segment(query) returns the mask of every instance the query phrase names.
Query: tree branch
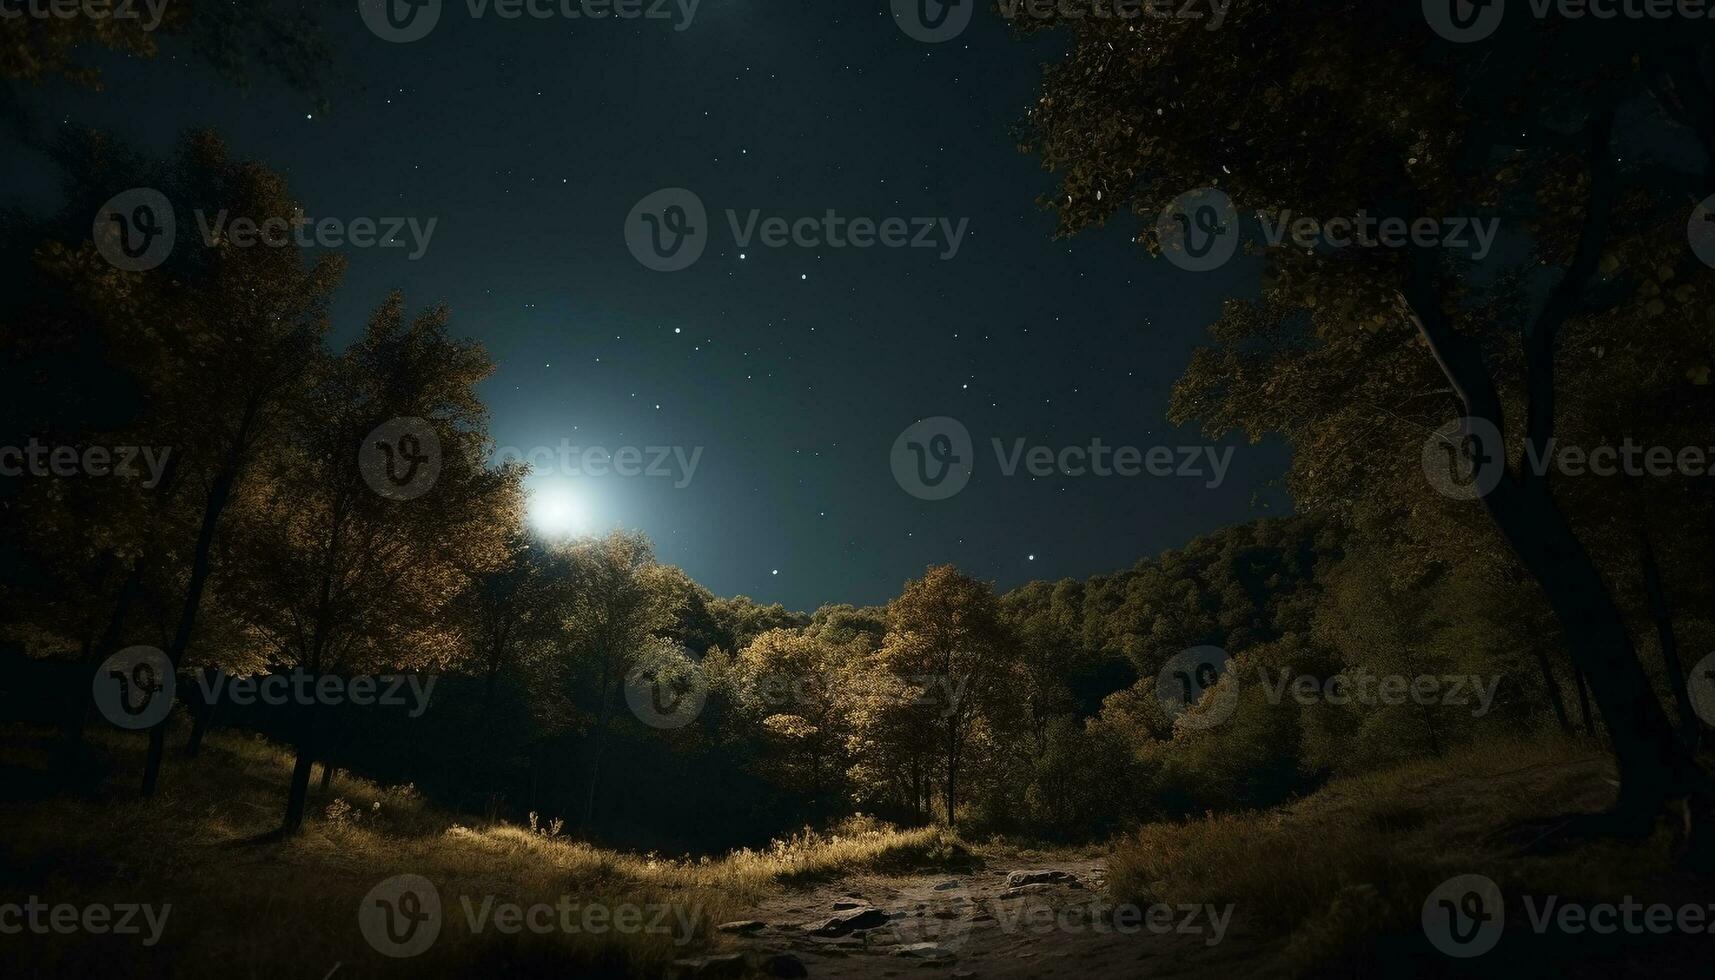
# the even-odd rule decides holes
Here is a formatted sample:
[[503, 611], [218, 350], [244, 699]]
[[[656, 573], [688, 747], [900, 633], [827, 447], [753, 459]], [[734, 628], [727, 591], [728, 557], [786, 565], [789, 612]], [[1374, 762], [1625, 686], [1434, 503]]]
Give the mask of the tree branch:
[[[1573, 313], [1586, 286], [1595, 275], [1608, 237], [1610, 221], [1618, 193], [1618, 174], [1610, 147], [1614, 116], [1612, 105], [1595, 113], [1586, 128], [1589, 187], [1585, 217], [1573, 260], [1526, 330], [1524, 339], [1528, 397], [1527, 448], [1537, 458], [1545, 458], [1554, 431], [1556, 399], [1554, 363], [1556, 344], [1562, 328]], [[1550, 469], [1539, 472], [1527, 466], [1522, 479], [1527, 483], [1546, 480]]]

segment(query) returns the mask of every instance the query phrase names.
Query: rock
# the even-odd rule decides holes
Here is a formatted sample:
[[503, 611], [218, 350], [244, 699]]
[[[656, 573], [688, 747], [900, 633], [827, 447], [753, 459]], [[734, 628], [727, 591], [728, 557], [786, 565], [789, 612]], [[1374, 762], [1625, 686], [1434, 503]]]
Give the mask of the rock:
[[758, 961], [758, 969], [763, 975], [784, 978], [803, 978], [808, 976], [808, 971], [805, 965], [797, 956], [787, 953], [775, 953]]
[[1046, 883], [1037, 883], [1008, 889], [1000, 893], [998, 898], [1004, 900], [1012, 899], [1047, 893], [1054, 891], [1054, 886]]
[[840, 900], [833, 903], [832, 907], [834, 911], [845, 911], [865, 907], [865, 903], [861, 901]]
[[896, 956], [929, 959], [951, 959], [955, 956], [951, 951], [933, 942], [921, 942], [898, 947], [892, 953]]
[[716, 926], [717, 931], [727, 933], [753, 933], [761, 930], [766, 927], [763, 922], [755, 920], [742, 920], [720, 924]]
[[743, 954], [724, 954], [692, 959], [683, 959], [672, 961], [676, 976], [701, 980], [717, 980], [717, 978], [737, 978], [745, 975], [749, 969]]
[[813, 935], [832, 937], [843, 936], [858, 930], [875, 928], [886, 924], [890, 919], [885, 912], [872, 906], [866, 906], [842, 912], [807, 930]]
[[1056, 884], [1076, 881], [1076, 877], [1067, 872], [1058, 870], [1021, 870], [1011, 872], [1007, 877], [1006, 883], [1009, 888], [1015, 888], [1027, 885], [1038, 884]]

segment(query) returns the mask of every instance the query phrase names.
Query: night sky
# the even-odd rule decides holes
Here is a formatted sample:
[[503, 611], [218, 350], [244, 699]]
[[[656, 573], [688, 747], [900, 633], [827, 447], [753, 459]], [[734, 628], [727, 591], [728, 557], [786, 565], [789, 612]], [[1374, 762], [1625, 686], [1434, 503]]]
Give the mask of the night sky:
[[[399, 249], [355, 249], [335, 308], [337, 336], [349, 339], [389, 289], [402, 288], [412, 308], [448, 303], [456, 333], [480, 339], [499, 366], [486, 388], [497, 446], [702, 447], [693, 479], [538, 474], [532, 485], [579, 514], [580, 529], [636, 528], [709, 589], [808, 610], [829, 601], [883, 602], [929, 563], [949, 561], [1000, 585], [1112, 571], [1221, 526], [1284, 510], [1281, 448], [1238, 446], [1223, 485], [1211, 490], [1203, 478], [1003, 478], [989, 442], [1152, 447], [1200, 444], [1199, 433], [1165, 423], [1168, 392], [1225, 296], [1254, 291], [1255, 268], [1239, 262], [1213, 273], [1186, 273], [1130, 244], [1134, 218], [1068, 241], [1052, 241], [1053, 216], [1033, 204], [1054, 179], [1017, 148], [1013, 132], [1058, 41], [1017, 42], [986, 8], [959, 40], [931, 46], [906, 36], [881, 0], [845, 5], [795, 0], [703, 0], [686, 30], [664, 20], [473, 19], [463, 0], [451, 0], [427, 39], [395, 45], [373, 35], [355, 12], [330, 19], [338, 72], [330, 115], [267, 75], [241, 94], [167, 44], [155, 61], [107, 60], [102, 96], [52, 85], [35, 99], [54, 119], [103, 128], [163, 156], [186, 128], [215, 126], [236, 151], [282, 172], [310, 218], [411, 216], [437, 225], [420, 260]], [[949, 261], [936, 249], [735, 247], [726, 209], [766, 216], [969, 219], [967, 235]], [[900, 432], [920, 418], [959, 418], [976, 441], [976, 471], [965, 491], [943, 502], [915, 499], [894, 480], [889, 453]], [[642, 197], [668, 187], [690, 188], [708, 206], [710, 239], [699, 262], [672, 274], [645, 269], [626, 246], [626, 217]], [[7, 152], [4, 204], [49, 205], [55, 183], [41, 159]]]

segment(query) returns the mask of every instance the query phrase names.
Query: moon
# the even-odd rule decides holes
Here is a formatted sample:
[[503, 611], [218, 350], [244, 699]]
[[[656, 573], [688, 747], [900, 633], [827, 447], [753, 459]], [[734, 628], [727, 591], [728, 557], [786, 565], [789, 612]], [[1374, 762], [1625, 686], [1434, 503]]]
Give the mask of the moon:
[[559, 485], [547, 485], [534, 488], [531, 492], [529, 514], [532, 525], [541, 533], [552, 536], [568, 536], [577, 534], [586, 529], [589, 516], [587, 502], [572, 488]]

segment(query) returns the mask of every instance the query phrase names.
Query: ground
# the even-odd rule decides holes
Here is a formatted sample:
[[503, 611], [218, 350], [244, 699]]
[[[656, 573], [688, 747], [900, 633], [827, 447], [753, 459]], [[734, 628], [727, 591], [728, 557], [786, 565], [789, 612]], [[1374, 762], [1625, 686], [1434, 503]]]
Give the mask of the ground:
[[[1143, 825], [1131, 834], [1080, 849], [1031, 848], [1001, 839], [968, 840], [942, 827], [896, 829], [861, 821], [718, 857], [679, 860], [617, 852], [525, 826], [472, 820], [437, 810], [408, 787], [383, 787], [341, 774], [297, 837], [276, 838], [292, 756], [260, 737], [218, 732], [197, 760], [172, 756], [157, 799], [137, 797], [142, 738], [103, 731], [93, 739], [112, 767], [95, 790], [53, 790], [52, 732], [0, 731], [0, 903], [172, 903], [172, 915], [156, 943], [77, 933], [0, 936], [0, 976], [275, 977], [471, 976], [712, 977], [738, 976], [1028, 978], [1311, 976], [1707, 977], [1710, 934], [1572, 936], [1527, 928], [1527, 902], [1550, 896], [1562, 902], [1622, 901], [1710, 906], [1709, 885], [1676, 866], [1671, 827], [1642, 842], [1595, 840], [1546, 851], [1528, 830], [1549, 817], [1599, 810], [1613, 796], [1612, 770], [1599, 746], [1525, 743], [1473, 751], [1340, 780], [1277, 809]], [[1476, 871], [1494, 878], [1506, 896], [1507, 932], [1482, 959], [1454, 960], [1431, 948], [1421, 921], [1427, 895], [1448, 877]], [[445, 921], [432, 947], [416, 957], [388, 958], [364, 933], [358, 916], [378, 888], [400, 875], [419, 875], [435, 891]], [[523, 931], [471, 926], [470, 909], [569, 903], [578, 907], [667, 909], [669, 929]]]
[[[1205, 975], [1219, 948], [1209, 915], [1190, 910], [1163, 912], [1153, 925], [1141, 915], [1115, 923], [1113, 903], [1106, 897], [1106, 859], [1091, 854], [1043, 852], [1027, 857], [1005, 851], [973, 853], [968, 870], [904, 875], [862, 874], [773, 895], [751, 909], [748, 921], [726, 924], [724, 946], [765, 964], [773, 954], [788, 953], [805, 964], [810, 977], [837, 979], [919, 975], [924, 968], [940, 968], [953, 978], [1053, 978]], [[815, 928], [869, 907], [886, 913], [886, 923], [849, 932]], [[1049, 877], [1042, 872], [1061, 872], [1067, 879], [1012, 887], [1009, 879]]]

